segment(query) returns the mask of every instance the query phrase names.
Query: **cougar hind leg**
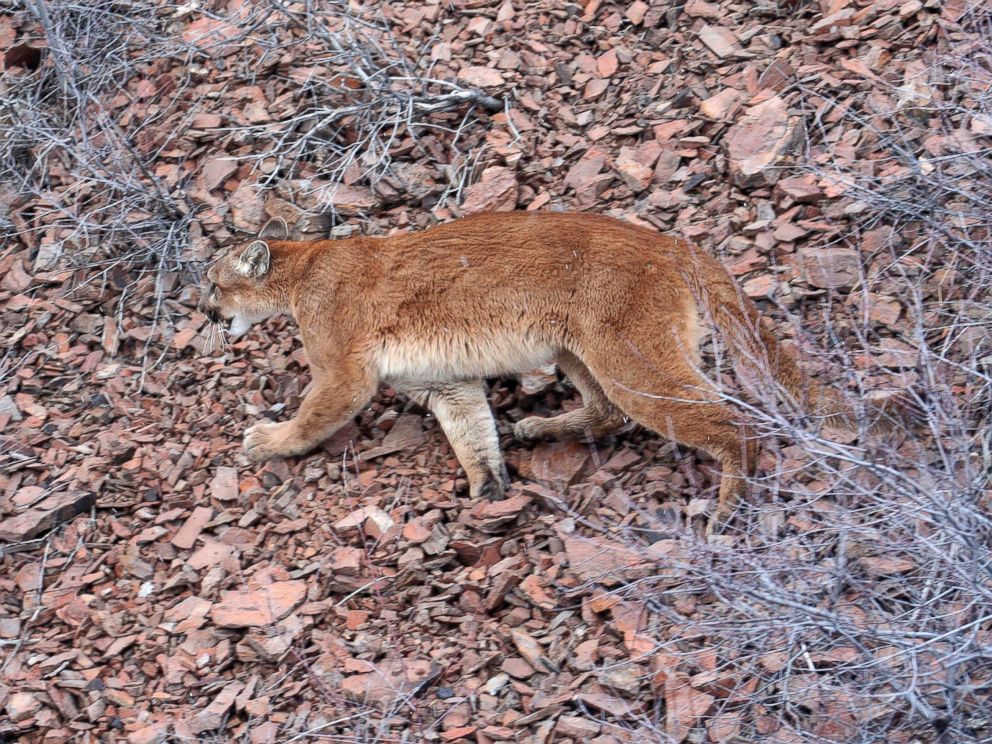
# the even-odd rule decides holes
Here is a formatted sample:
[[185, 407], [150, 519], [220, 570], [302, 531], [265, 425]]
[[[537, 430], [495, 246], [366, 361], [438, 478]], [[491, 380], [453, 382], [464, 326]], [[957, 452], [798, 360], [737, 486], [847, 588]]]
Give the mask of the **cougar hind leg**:
[[[583, 361], [613, 404], [643, 426], [684, 445], [704, 451], [718, 461], [722, 468], [717, 507], [709, 526], [710, 531], [719, 530], [732, 514], [736, 503], [747, 490], [748, 478], [753, 475], [757, 459], [757, 444], [753, 435], [740, 421], [736, 411], [722, 401], [698, 371], [695, 356], [696, 329], [675, 317], [672, 323], [660, 323], [637, 334], [635, 328], [628, 338], [614, 340], [606, 329], [596, 335], [597, 342], [583, 355]], [[667, 335], [657, 332], [659, 327], [676, 329]]]
[[610, 402], [599, 383], [581, 360], [570, 352], [565, 351], [558, 355], [556, 362], [582, 395], [583, 405], [579, 409], [547, 418], [533, 416], [522, 419], [514, 426], [514, 435], [519, 439], [529, 441], [570, 436], [589, 436], [595, 439], [617, 430], [626, 422], [623, 412]]

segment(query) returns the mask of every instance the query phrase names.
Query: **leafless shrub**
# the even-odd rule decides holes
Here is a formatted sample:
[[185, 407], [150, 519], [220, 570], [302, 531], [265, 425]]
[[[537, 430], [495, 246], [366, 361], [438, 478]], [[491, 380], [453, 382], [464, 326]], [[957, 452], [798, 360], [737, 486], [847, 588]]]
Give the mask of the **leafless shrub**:
[[[404, 55], [383, 16], [364, 18], [351, 14], [343, 3], [329, 12], [298, 12], [279, 6], [279, 12], [290, 27], [299, 32], [291, 45], [302, 50], [320, 49], [316, 55], [306, 51], [307, 71], [284, 80], [299, 105], [290, 114], [278, 121], [259, 125], [250, 130], [260, 146], [252, 158], [257, 161], [269, 159], [276, 163], [266, 181], [271, 182], [280, 174], [296, 172], [302, 161], [311, 162], [333, 186], [344, 181], [352, 169], [355, 177], [373, 183], [389, 172], [394, 152], [404, 135], [415, 138], [424, 130], [446, 131], [450, 136], [450, 146], [457, 151], [462, 130], [471, 120], [473, 106], [494, 112], [504, 109], [504, 101], [423, 73]], [[450, 117], [446, 124], [434, 115], [464, 108], [468, 110]], [[334, 74], [321, 76], [320, 70], [332, 70]], [[427, 42], [418, 56], [426, 56]]]
[[[0, 181], [12, 187], [7, 199], [27, 208], [28, 220], [5, 226], [50, 247], [46, 254], [74, 262], [128, 263], [157, 271], [182, 269], [195, 255], [188, 249], [209, 231], [198, 219], [205, 205], [190, 194], [196, 169], [203, 145], [191, 123], [201, 113], [229, 114], [238, 101], [224, 98], [244, 85], [264, 85], [279, 95], [264, 123], [248, 117], [246, 125], [221, 127], [210, 133], [209, 148], [221, 156], [231, 151], [254, 165], [262, 189], [302, 175], [321, 185], [319, 196], [331, 196], [341, 181], [373, 183], [390, 170], [400, 144], [431, 128], [450, 142], [453, 184], [469, 161], [459, 154], [459, 135], [478, 109], [501, 110], [504, 102], [447, 81], [431, 78], [429, 70], [410, 60], [381, 15], [358, 15], [343, 1], [299, 8], [275, 0], [216, 15], [205, 9], [192, 33], [184, 24], [193, 6], [174, 7], [152, 1], [123, 4], [103, 1], [79, 4], [29, 0], [12, 7], [44, 36], [48, 49], [38, 68], [7, 75], [8, 86], [0, 92]], [[222, 89], [207, 98], [194, 93], [205, 79], [223, 80]]]
[[141, 143], [142, 132], [155, 118], [132, 117], [129, 125], [120, 125], [113, 97], [126, 95], [126, 83], [151, 61], [172, 51], [156, 27], [161, 11], [152, 3], [119, 4], [106, 2], [81, 4], [49, 3], [39, 0], [22, 6], [44, 34], [48, 48], [47, 58], [38, 69], [7, 76], [9, 83], [0, 100], [5, 133], [0, 142], [0, 180], [12, 186], [20, 203], [27, 203], [31, 221], [22, 227], [74, 260], [108, 255], [112, 245], [154, 265], [177, 257], [184, 244], [190, 211], [179, 193], [166, 187], [153, 173], [155, 154]]

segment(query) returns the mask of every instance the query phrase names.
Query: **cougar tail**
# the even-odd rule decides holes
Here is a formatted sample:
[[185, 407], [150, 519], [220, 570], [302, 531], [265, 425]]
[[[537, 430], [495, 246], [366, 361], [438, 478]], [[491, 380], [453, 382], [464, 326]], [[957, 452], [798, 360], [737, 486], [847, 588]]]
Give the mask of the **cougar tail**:
[[743, 293], [720, 262], [697, 247], [689, 247], [693, 270], [686, 272], [686, 279], [700, 304], [710, 316], [729, 349], [735, 368], [747, 387], [755, 391], [775, 390], [789, 407], [813, 417], [832, 427], [856, 430], [863, 417], [868, 417], [870, 431], [880, 433], [920, 423], [922, 415], [917, 396], [909, 391], [894, 394], [880, 401], [865, 401], [865, 411], [849, 405], [839, 391], [808, 376], [801, 367], [795, 351], [785, 346], [762, 322], [760, 312], [754, 302]]

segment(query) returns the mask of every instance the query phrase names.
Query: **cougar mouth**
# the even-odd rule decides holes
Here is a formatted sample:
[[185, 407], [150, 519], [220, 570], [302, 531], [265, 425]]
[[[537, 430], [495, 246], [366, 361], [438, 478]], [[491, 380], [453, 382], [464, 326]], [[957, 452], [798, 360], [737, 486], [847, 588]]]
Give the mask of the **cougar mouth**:
[[247, 332], [251, 324], [247, 317], [242, 312], [235, 312], [231, 317], [226, 317], [218, 307], [206, 307], [203, 311], [210, 323], [218, 325], [222, 327], [226, 335], [234, 338], [238, 338]]
[[230, 320], [227, 328], [226, 329], [227, 334], [233, 338], [238, 338], [245, 334], [251, 326], [247, 318], [242, 313], [236, 313]]

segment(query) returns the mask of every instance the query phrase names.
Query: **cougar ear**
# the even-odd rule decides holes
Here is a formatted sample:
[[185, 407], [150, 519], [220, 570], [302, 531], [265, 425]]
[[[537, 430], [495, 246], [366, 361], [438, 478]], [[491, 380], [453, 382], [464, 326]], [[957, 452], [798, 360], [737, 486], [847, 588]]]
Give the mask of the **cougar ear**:
[[268, 244], [262, 240], [255, 240], [246, 247], [237, 260], [235, 267], [238, 272], [249, 278], [262, 278], [267, 274], [270, 268], [271, 256]]
[[264, 240], [268, 239], [275, 240], [290, 240], [290, 231], [287, 221], [281, 217], [274, 217], [265, 223], [257, 236], [259, 240]]

